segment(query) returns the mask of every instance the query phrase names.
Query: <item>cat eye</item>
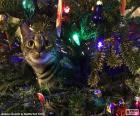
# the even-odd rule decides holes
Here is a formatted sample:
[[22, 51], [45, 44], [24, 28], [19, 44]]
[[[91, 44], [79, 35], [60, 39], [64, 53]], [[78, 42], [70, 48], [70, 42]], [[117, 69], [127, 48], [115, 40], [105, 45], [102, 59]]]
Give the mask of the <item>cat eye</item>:
[[31, 48], [35, 47], [33, 46], [35, 45], [33, 40], [30, 40], [29, 42], [28, 40], [27, 47]]

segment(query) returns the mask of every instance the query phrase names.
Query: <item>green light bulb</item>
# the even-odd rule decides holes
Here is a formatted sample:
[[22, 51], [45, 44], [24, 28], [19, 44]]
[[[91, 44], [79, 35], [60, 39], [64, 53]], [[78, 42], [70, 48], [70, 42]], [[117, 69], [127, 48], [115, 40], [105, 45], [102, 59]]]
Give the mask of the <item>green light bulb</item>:
[[79, 47], [80, 45], [80, 43], [79, 36], [76, 32], [72, 37], [75, 42]]
[[26, 1], [23, 1], [22, 4], [24, 7], [24, 9], [26, 5]]
[[22, 2], [22, 6], [25, 11], [28, 18], [30, 18], [34, 15], [35, 11], [35, 6], [33, 0], [23, 0]]

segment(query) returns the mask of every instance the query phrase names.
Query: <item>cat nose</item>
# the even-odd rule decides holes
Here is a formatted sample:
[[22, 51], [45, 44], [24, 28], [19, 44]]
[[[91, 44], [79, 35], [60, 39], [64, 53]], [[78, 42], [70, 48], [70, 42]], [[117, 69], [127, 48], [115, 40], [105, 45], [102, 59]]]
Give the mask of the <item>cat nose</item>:
[[36, 50], [39, 52], [41, 52], [42, 48], [41, 50], [41, 47], [36, 47]]
[[38, 44], [35, 46], [37, 51], [39, 52], [43, 51], [43, 50], [45, 47], [39, 44]]

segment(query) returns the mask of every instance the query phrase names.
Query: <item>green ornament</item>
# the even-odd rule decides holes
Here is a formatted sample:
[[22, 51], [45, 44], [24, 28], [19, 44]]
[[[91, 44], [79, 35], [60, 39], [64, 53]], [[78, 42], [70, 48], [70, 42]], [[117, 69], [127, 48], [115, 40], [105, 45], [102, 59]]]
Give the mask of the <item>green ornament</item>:
[[35, 5], [33, 1], [34, 0], [23, 0], [22, 3], [23, 8], [25, 11], [26, 17], [29, 19], [31, 19], [33, 16], [35, 12]]

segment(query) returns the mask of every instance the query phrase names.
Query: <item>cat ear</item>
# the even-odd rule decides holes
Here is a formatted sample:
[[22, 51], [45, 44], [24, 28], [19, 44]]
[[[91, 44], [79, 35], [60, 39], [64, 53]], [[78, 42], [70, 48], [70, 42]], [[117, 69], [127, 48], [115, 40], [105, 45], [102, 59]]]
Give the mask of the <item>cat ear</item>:
[[15, 34], [16, 34], [17, 37], [20, 37], [21, 41], [20, 39], [21, 43], [23, 43], [23, 40], [21, 32], [21, 29], [22, 28], [18, 27]]
[[20, 27], [22, 37], [23, 36], [24, 37], [30, 34], [34, 34], [33, 33], [30, 29], [28, 25], [26, 23], [22, 23]]

